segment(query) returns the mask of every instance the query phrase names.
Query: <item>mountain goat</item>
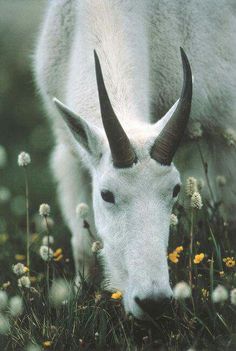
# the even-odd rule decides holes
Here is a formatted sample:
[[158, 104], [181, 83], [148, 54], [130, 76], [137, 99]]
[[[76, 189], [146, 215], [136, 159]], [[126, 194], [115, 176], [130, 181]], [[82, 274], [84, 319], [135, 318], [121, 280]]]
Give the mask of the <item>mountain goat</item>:
[[[202, 153], [208, 164], [208, 173], [215, 202], [218, 198], [216, 176], [221, 175], [227, 179], [223, 198], [229, 218], [235, 212], [235, 181], [236, 155], [234, 146], [236, 142], [236, 105], [235, 90], [236, 80], [235, 5], [232, 1], [202, 0], [198, 1], [146, 0], [55, 0], [49, 5], [36, 50], [34, 66], [37, 85], [51, 123], [56, 142], [51, 161], [53, 172], [58, 184], [58, 195], [64, 217], [72, 233], [72, 247], [77, 274], [83, 268], [87, 277], [92, 263], [91, 243], [82, 220], [74, 216], [77, 203], [86, 202], [91, 208], [88, 220], [92, 230], [104, 243], [101, 252], [105, 265], [105, 275], [109, 279], [110, 287], [123, 291], [125, 310], [142, 319], [145, 308], [164, 305], [172, 295], [167, 264], [167, 251], [170, 217], [183, 180], [190, 175], [199, 178], [205, 178], [204, 169], [195, 138], [199, 138]], [[184, 80], [182, 74], [179, 47], [183, 47], [187, 54], [181, 49]], [[190, 63], [194, 74], [194, 86], [192, 99], [192, 77]], [[204, 196], [211, 198], [206, 189]]]

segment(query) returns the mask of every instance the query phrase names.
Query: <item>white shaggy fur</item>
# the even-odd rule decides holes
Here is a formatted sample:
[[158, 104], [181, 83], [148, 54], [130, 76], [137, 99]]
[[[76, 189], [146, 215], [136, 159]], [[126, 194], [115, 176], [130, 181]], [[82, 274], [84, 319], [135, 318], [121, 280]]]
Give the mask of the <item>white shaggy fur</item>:
[[[151, 158], [149, 153], [154, 140], [174, 110], [175, 106], [169, 111], [166, 117], [156, 122], [179, 97], [182, 83], [182, 74], [179, 47], [183, 47], [189, 58], [194, 76], [194, 91], [189, 129], [196, 121], [200, 122], [203, 133], [200, 143], [204, 157], [208, 164], [210, 181], [216, 201], [220, 199], [215, 179], [217, 175], [224, 175], [227, 180], [223, 197], [229, 217], [235, 211], [235, 182], [236, 160], [235, 145], [229, 146], [224, 136], [226, 127], [236, 130], [236, 101], [235, 97], [236, 67], [235, 17], [236, 9], [234, 2], [229, 0], [188, 1], [156, 0], [56, 0], [50, 2], [40, 36], [35, 57], [35, 78], [47, 112], [51, 120], [56, 141], [52, 159], [52, 168], [57, 181], [59, 198], [64, 216], [72, 232], [72, 244], [77, 273], [83, 265], [87, 275], [91, 264], [91, 244], [81, 221], [74, 216], [77, 203], [86, 202], [93, 210], [88, 220], [94, 233], [95, 227], [104, 244], [103, 254], [106, 273], [112, 288], [123, 290], [125, 308], [139, 318], [142, 314], [133, 297], [158, 299], [160, 295], [171, 296], [166, 256], [170, 216], [173, 204], [172, 193], [174, 186], [180, 182], [179, 171], [183, 181], [189, 175], [204, 179], [204, 173], [196, 142], [186, 138], [179, 149], [174, 160], [179, 172], [174, 166], [161, 166]], [[112, 105], [138, 156], [139, 162], [129, 169], [117, 169], [113, 167], [106, 137], [102, 127], [95, 76], [93, 49], [97, 51], [101, 64], [106, 85]], [[90, 146], [86, 150], [80, 136], [75, 140], [51, 100], [54, 95], [87, 122], [85, 127]], [[100, 193], [103, 188], [114, 192], [115, 205], [103, 201]], [[206, 189], [205, 197], [209, 196]]]

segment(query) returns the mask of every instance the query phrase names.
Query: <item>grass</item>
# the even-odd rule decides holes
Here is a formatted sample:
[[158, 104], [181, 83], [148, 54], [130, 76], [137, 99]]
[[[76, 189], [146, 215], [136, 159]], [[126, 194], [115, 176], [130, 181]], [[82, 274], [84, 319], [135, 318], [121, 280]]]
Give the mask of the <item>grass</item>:
[[[26, 219], [11, 218], [11, 232], [0, 233], [1, 257], [0, 287], [7, 292], [9, 298], [16, 295], [21, 296], [24, 302], [24, 312], [13, 317], [6, 306], [1, 313], [10, 321], [10, 328], [0, 335], [1, 350], [67, 350], [187, 350], [191, 348], [198, 350], [236, 350], [236, 306], [232, 304], [229, 297], [225, 302], [213, 303], [211, 298], [213, 290], [220, 284], [229, 292], [236, 287], [236, 277], [235, 264], [230, 268], [225, 258], [232, 257], [235, 263], [234, 233], [220, 215], [219, 204], [211, 205], [204, 202], [202, 210], [195, 209], [188, 205], [189, 199], [185, 198], [186, 206], [177, 205], [174, 211], [178, 218], [178, 224], [171, 227], [169, 253], [174, 253], [175, 260], [169, 260], [170, 276], [172, 286], [181, 281], [191, 284], [192, 292], [191, 298], [173, 302], [171, 311], [147, 322], [138, 321], [131, 316], [126, 316], [120, 299], [112, 299], [111, 293], [102, 289], [98, 276], [102, 275], [98, 258], [96, 279], [89, 283], [82, 278], [82, 287], [76, 291], [73, 284], [74, 271], [72, 255], [66, 228], [62, 225], [62, 220], [55, 215], [53, 227], [42, 225], [46, 218], [38, 217], [35, 221], [26, 210]], [[63, 256], [58, 260], [43, 261], [39, 254], [42, 237], [49, 234], [55, 237], [55, 242], [51, 246], [54, 252], [61, 247]], [[12, 271], [12, 265], [18, 262], [27, 263], [28, 246], [30, 254], [30, 272], [25, 274], [31, 278], [31, 288], [20, 288], [17, 283], [18, 278]], [[69, 290], [63, 302], [54, 304], [50, 296], [51, 285], [59, 278], [65, 280]], [[194, 258], [202, 253], [200, 260], [194, 263]], [[30, 180], [31, 165], [26, 168]], [[183, 246], [176, 255], [176, 247]], [[30, 234], [29, 246], [26, 241]]]

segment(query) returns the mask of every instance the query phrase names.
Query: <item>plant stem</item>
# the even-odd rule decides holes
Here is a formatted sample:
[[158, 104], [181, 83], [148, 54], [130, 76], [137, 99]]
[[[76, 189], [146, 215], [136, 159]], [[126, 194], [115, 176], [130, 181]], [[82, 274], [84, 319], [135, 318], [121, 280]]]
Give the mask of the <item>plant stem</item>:
[[29, 191], [28, 180], [26, 167], [24, 167], [25, 183], [25, 190], [26, 208], [26, 222], [27, 240], [27, 255], [26, 253], [27, 261], [27, 266], [30, 273], [30, 255], [29, 251], [30, 247], [30, 233], [29, 216]]
[[191, 208], [191, 215], [190, 232], [190, 246], [189, 263], [189, 283], [192, 289], [192, 262], [193, 246], [193, 220], [194, 210], [195, 209]]
[[214, 205], [215, 203], [215, 201], [212, 189], [210, 183], [208, 175], [208, 166], [204, 159], [200, 144], [197, 141], [197, 146], [199, 151], [202, 163], [205, 175], [206, 180], [209, 190], [213, 203]]

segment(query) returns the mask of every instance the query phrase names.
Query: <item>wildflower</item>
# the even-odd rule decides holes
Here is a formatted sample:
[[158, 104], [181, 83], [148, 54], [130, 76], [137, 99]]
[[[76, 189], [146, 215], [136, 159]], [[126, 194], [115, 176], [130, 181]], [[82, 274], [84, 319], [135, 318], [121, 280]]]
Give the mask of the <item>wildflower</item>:
[[11, 194], [8, 188], [4, 187], [0, 187], [0, 203], [4, 203], [8, 202], [11, 196]]
[[199, 264], [204, 258], [205, 257], [204, 253], [199, 253], [201, 254], [196, 254], [193, 261], [195, 264]]
[[205, 300], [207, 300], [209, 296], [209, 291], [208, 290], [203, 288], [201, 291], [202, 295], [202, 299]]
[[98, 303], [100, 300], [101, 302], [102, 296], [100, 292], [95, 292], [95, 303]]
[[191, 295], [191, 289], [189, 285], [185, 282], [183, 281], [176, 284], [173, 290], [174, 298], [178, 300], [182, 300], [190, 297]]
[[223, 259], [223, 261], [228, 268], [230, 268], [234, 267], [236, 262], [235, 261], [234, 257], [227, 257]]
[[212, 295], [212, 299], [213, 303], [218, 303], [226, 301], [228, 298], [228, 292], [224, 286], [220, 285], [219, 285], [213, 290]]
[[26, 258], [26, 256], [22, 254], [16, 254], [15, 257], [16, 260], [19, 261], [24, 261]]
[[65, 280], [61, 279], [56, 279], [58, 280], [53, 281], [50, 291], [50, 299], [51, 303], [55, 306], [57, 306], [63, 303], [63, 301], [67, 300], [69, 298], [70, 294], [70, 289], [68, 284]]
[[6, 281], [8, 282], [3, 283], [2, 287], [4, 287], [2, 288], [6, 290], [11, 284], [10, 281]]
[[216, 181], [218, 185], [218, 186], [222, 187], [226, 184], [226, 180], [225, 176], [219, 175], [216, 177]]
[[123, 296], [121, 292], [119, 291], [117, 291], [111, 295], [111, 298], [115, 300], [118, 300], [122, 299], [122, 295]]
[[6, 334], [8, 333], [10, 329], [10, 325], [9, 321], [6, 317], [1, 314], [0, 315], [0, 334]]
[[29, 271], [28, 267], [24, 266], [24, 264], [20, 263], [18, 263], [14, 265], [13, 264], [12, 269], [14, 273], [15, 274], [19, 276], [24, 274]]
[[18, 286], [21, 287], [30, 288], [31, 284], [30, 280], [28, 276], [22, 276], [22, 277], [18, 279]]
[[46, 348], [50, 348], [52, 345], [52, 341], [46, 340], [48, 341], [44, 341], [43, 343], [43, 347]]
[[1, 144], [0, 147], [0, 169], [4, 168], [5, 164], [6, 166], [7, 158], [7, 154], [5, 149]]
[[54, 255], [54, 261], [58, 262], [62, 260], [63, 257], [62, 250], [63, 249], [59, 248], [54, 252], [53, 257]]
[[53, 236], [49, 235], [50, 236], [44, 236], [42, 239], [42, 245], [46, 246], [51, 245], [54, 243], [54, 239]]
[[225, 274], [224, 271], [220, 271], [219, 273], [220, 277], [224, 277]]
[[93, 253], [96, 253], [102, 249], [102, 243], [99, 241], [95, 241], [94, 243], [93, 241], [92, 248], [91, 249]]
[[203, 206], [201, 196], [199, 192], [194, 192], [192, 196], [191, 197], [191, 207], [195, 208], [200, 210], [202, 207]]
[[236, 289], [235, 287], [232, 291], [231, 289], [230, 295], [230, 299], [232, 304], [235, 305], [236, 305]]
[[60, 248], [58, 248], [54, 253], [53, 255], [55, 258], [61, 255], [62, 253], [62, 249]]
[[173, 263], [178, 263], [179, 261], [178, 257], [179, 259], [179, 254], [175, 251], [174, 251], [168, 255], [169, 260]]
[[23, 310], [23, 301], [21, 297], [19, 296], [15, 296], [10, 299], [9, 306], [10, 314], [14, 317], [16, 317], [22, 314]]
[[44, 261], [48, 261], [52, 259], [53, 257], [53, 253], [52, 249], [47, 246], [43, 245], [40, 248], [39, 252], [41, 257]]
[[183, 246], [179, 246], [175, 248], [177, 249], [173, 250], [178, 253], [182, 252], [183, 250]]
[[196, 192], [198, 192], [197, 182], [196, 178], [192, 177], [188, 177], [190, 178], [187, 178], [186, 185], [186, 192], [187, 196], [191, 196], [190, 197]]
[[50, 206], [47, 204], [44, 203], [40, 205], [39, 210], [39, 214], [43, 217], [48, 217], [50, 214]]
[[6, 292], [4, 291], [0, 291], [0, 311], [5, 309], [7, 305], [8, 301], [8, 297]]
[[81, 218], [84, 219], [86, 219], [88, 215], [89, 211], [89, 209], [88, 205], [84, 203], [80, 203], [76, 208], [76, 215]]
[[25, 167], [30, 164], [31, 160], [30, 156], [29, 154], [25, 152], [21, 152], [18, 156], [18, 165], [22, 167]]
[[176, 226], [178, 223], [178, 219], [176, 215], [175, 214], [171, 214], [170, 219], [170, 225], [172, 226]]
[[197, 140], [201, 138], [203, 133], [202, 126], [200, 122], [196, 121], [192, 123], [188, 129], [190, 139], [195, 140]]
[[26, 351], [41, 351], [42, 350], [40, 346], [35, 344], [29, 344], [26, 349]]
[[223, 135], [226, 141], [229, 146], [232, 146], [236, 144], [236, 134], [235, 130], [232, 129], [232, 128], [228, 128], [224, 131]]

